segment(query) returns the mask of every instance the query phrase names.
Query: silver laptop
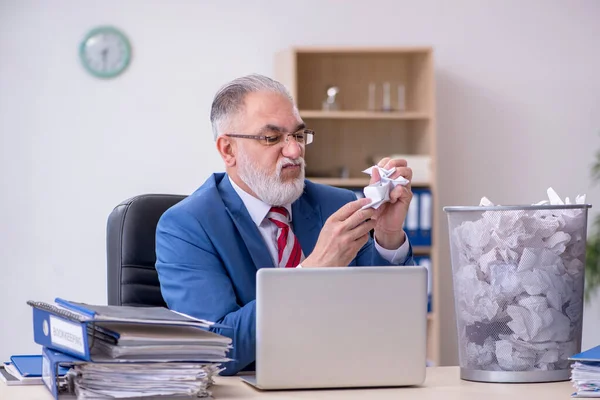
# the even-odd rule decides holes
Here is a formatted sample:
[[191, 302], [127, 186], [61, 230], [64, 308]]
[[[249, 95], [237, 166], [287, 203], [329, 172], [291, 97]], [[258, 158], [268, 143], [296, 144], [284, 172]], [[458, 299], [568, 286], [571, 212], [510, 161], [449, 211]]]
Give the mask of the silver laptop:
[[257, 274], [256, 325], [256, 375], [241, 378], [260, 389], [285, 389], [404, 386], [421, 384], [425, 380], [426, 363], [427, 289], [426, 268], [421, 266], [371, 267], [284, 269], [270, 268], [260, 269]]

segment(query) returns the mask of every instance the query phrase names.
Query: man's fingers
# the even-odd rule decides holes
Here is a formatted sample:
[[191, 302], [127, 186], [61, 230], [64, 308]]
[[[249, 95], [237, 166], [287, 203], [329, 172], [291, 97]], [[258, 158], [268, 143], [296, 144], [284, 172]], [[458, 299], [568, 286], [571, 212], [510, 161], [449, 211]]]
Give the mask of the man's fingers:
[[377, 182], [380, 181], [381, 178], [379, 172], [376, 168], [373, 168], [372, 171], [370, 180], [369, 184], [372, 184]]
[[391, 179], [395, 179], [401, 176], [405, 178], [410, 181], [412, 181], [413, 173], [412, 169], [408, 167], [404, 166], [405, 167], [396, 167], [396, 171], [392, 174]]
[[402, 194], [405, 189], [404, 187], [399, 185], [392, 190], [390, 192], [390, 203], [394, 204], [394, 203], [402, 197]]
[[350, 237], [354, 240], [358, 240], [363, 236], [368, 233], [375, 228], [376, 222], [376, 220], [369, 220], [363, 222], [350, 231]]
[[353, 229], [361, 224], [367, 220], [371, 219], [375, 215], [376, 211], [374, 208], [370, 207], [363, 210], [359, 210], [357, 211], [342, 222], [345, 228], [349, 230]]
[[402, 186], [398, 186], [395, 188], [390, 193], [390, 203], [394, 204], [397, 201], [403, 198], [407, 199], [409, 203], [412, 198], [412, 191], [407, 187]]
[[379, 163], [377, 165], [381, 168], [387, 169], [385, 167], [391, 160], [391, 158], [390, 157], [386, 157], [379, 161]]
[[395, 159], [385, 158], [380, 162], [386, 161], [383, 167], [385, 169], [390, 169], [394, 167], [406, 167], [407, 165], [407, 161], [403, 159]]
[[367, 198], [363, 198], [350, 202], [346, 204], [337, 211], [330, 216], [330, 219], [337, 221], [344, 221], [363, 207], [371, 202], [371, 200]]

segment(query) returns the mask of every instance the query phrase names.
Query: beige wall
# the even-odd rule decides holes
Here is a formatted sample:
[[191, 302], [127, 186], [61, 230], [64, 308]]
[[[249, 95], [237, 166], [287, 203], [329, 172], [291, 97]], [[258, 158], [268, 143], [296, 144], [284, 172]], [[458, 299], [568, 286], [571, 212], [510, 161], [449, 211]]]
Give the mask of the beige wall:
[[[292, 45], [432, 45], [435, 49], [438, 108], [440, 194], [442, 205], [473, 205], [484, 195], [499, 203], [529, 203], [541, 200], [551, 185], [564, 197], [586, 192], [591, 203], [596, 203], [600, 191], [590, 184], [588, 171], [595, 151], [600, 148], [600, 54], [598, 50], [600, 2], [593, 0], [418, 1], [380, 0], [348, 2], [316, 0], [290, 1], [139, 1], [108, 0], [100, 2], [11, 0], [0, 2], [0, 237], [1, 301], [0, 361], [12, 354], [37, 351], [31, 332], [31, 316], [26, 299], [52, 300], [56, 295], [89, 302], [105, 302], [105, 220], [114, 205], [127, 197], [146, 192], [190, 193], [214, 170], [223, 167], [213, 148], [208, 117], [213, 92], [225, 81], [250, 72], [273, 74], [273, 53]], [[135, 56], [129, 71], [114, 81], [99, 81], [86, 74], [76, 58], [79, 41], [90, 28], [107, 22], [123, 29], [132, 41]], [[442, 360], [446, 365], [456, 363], [456, 353], [450, 267], [447, 258], [441, 270], [443, 339]], [[600, 331], [597, 302], [586, 311], [584, 345], [597, 344]], [[442, 226], [441, 244], [447, 255], [445, 216], [437, 209]]]

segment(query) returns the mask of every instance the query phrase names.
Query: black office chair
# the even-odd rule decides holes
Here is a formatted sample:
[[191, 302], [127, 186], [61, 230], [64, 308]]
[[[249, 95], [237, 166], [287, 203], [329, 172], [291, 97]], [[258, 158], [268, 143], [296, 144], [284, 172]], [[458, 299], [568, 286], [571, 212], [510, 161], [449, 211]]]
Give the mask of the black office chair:
[[155, 269], [155, 234], [158, 221], [161, 216], [166, 210], [186, 197], [182, 195], [150, 194], [145, 194], [128, 199], [116, 206], [109, 216], [107, 226], [107, 289], [109, 305], [144, 306], [155, 306], [166, 307], [165, 303], [160, 290], [158, 275]]

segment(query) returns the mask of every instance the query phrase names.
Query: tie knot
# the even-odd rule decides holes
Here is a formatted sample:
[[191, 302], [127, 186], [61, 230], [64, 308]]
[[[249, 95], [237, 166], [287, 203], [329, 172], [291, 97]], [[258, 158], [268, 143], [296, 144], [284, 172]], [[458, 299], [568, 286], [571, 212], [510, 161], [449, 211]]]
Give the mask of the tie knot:
[[269, 212], [267, 216], [270, 220], [274, 222], [277, 221], [287, 224], [289, 224], [289, 215], [287, 209], [284, 207], [272, 207]]

